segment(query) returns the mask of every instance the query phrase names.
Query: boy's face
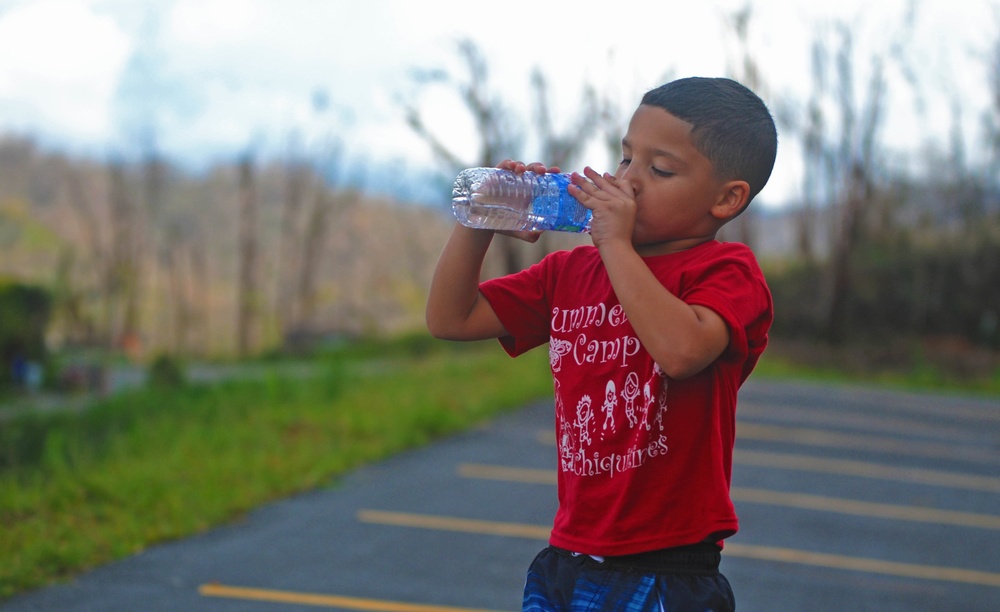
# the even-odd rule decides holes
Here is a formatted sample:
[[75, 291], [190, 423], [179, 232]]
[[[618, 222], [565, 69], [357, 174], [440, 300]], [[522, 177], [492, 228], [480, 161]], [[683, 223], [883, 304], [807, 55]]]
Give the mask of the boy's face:
[[658, 107], [641, 104], [633, 115], [623, 142], [623, 158], [615, 174], [616, 178], [627, 181], [633, 186], [637, 208], [632, 242], [641, 255], [661, 254], [685, 249], [712, 238], [723, 221], [718, 217], [718, 203], [724, 201], [728, 186], [715, 177], [712, 163], [696, 149], [690, 137], [693, 126]]

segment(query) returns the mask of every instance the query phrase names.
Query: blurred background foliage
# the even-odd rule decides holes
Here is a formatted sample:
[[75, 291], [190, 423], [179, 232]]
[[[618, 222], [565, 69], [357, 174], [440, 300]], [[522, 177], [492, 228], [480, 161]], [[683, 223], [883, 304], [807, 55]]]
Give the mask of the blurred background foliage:
[[[472, 40], [459, 40], [454, 48], [458, 68], [421, 67], [413, 71], [410, 92], [400, 100], [401, 113], [439, 167], [440, 206], [369, 194], [345, 178], [356, 168], [333, 135], [324, 151], [304, 149], [292, 133], [283, 159], [260, 159], [253, 149], [204, 173], [190, 173], [156, 149], [156, 135], [138, 131], [135, 156], [98, 159], [73, 156], [38, 145], [29, 137], [0, 135], [0, 275], [8, 279], [0, 288], [0, 344], [4, 385], [13, 381], [15, 363], [84, 354], [145, 364], [168, 355], [174, 360], [238, 358], [307, 350], [347, 338], [396, 334], [422, 328], [423, 306], [431, 271], [452, 224], [446, 209], [449, 178], [466, 166], [493, 165], [503, 158], [525, 158], [523, 133], [530, 130], [538, 140], [541, 160], [572, 169], [595, 142], [616, 159], [621, 132], [633, 107], [622, 107], [610, 86], [585, 85], [576, 113], [553, 118], [553, 95], [545, 72], [537, 67], [524, 76], [535, 102], [530, 115], [519, 114], [491, 80], [490, 61]], [[962, 99], [950, 99], [951, 115], [930, 118], [957, 126], [963, 115], [978, 115], [982, 132], [971, 142], [957, 128], [947, 147], [901, 152], [887, 148], [883, 131], [890, 94], [929, 98], [950, 95], [922, 82], [908, 60], [907, 15], [887, 37], [892, 43], [864, 56], [846, 23], [817, 30], [810, 50], [814, 80], [806, 100], [769, 99], [768, 66], [759, 64], [746, 40], [755, 26], [751, 5], [726, 17], [732, 43], [729, 75], [762, 93], [776, 114], [783, 143], [796, 142], [802, 152], [803, 191], [798, 201], [780, 209], [756, 206], [725, 229], [721, 239], [743, 241], [758, 251], [777, 303], [773, 338], [816, 348], [858, 344], [933, 348], [926, 353], [973, 355], [985, 371], [995, 368], [1000, 339], [1000, 109], [1000, 38], [979, 66], [992, 88], [991, 107], [967, 109]], [[427, 120], [421, 98], [432, 91], [461, 100], [475, 128], [476, 153], [470, 157], [450, 150]], [[483, 274], [493, 276], [523, 268], [550, 251], [587, 243], [586, 237], [549, 234], [534, 246], [498, 238]], [[891, 92], [892, 74], [906, 75], [907, 91]], [[50, 382], [61, 374], [48, 366]]]

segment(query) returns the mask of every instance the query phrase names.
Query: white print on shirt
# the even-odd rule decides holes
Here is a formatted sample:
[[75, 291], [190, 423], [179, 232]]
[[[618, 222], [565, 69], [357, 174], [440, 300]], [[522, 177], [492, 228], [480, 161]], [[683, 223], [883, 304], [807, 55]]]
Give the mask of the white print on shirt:
[[573, 344], [567, 341], [553, 338], [549, 344], [549, 355], [551, 370], [554, 372], [560, 372], [562, 365], [562, 357], [569, 353]]
[[[578, 365], [588, 364], [621, 362], [621, 367], [628, 367], [628, 359], [639, 353], [640, 347], [639, 339], [632, 335], [625, 335], [600, 341], [590, 339], [584, 330], [606, 326], [619, 327], [628, 321], [621, 304], [610, 307], [602, 303], [591, 306], [584, 306], [572, 309], [552, 308], [551, 333], [566, 335], [577, 332], [576, 340], [571, 341], [553, 338], [550, 344], [550, 360], [553, 364], [553, 371], [559, 371], [562, 356], [570, 354]], [[566, 350], [565, 342], [569, 342], [570, 350]]]
[[603, 302], [593, 306], [584, 306], [567, 310], [556, 307], [552, 310], [551, 328], [554, 333], [567, 333], [590, 327], [598, 327], [608, 324], [613, 327], [617, 327], [626, 322], [627, 318], [621, 305], [615, 305], [609, 309]]
[[578, 430], [579, 447], [582, 452], [585, 444], [589, 446], [592, 441], [590, 434], [590, 424], [594, 417], [594, 413], [591, 405], [592, 401], [589, 395], [584, 395], [579, 402], [576, 409], [576, 419], [575, 426]]
[[629, 423], [629, 428], [634, 428], [638, 421], [635, 412], [635, 401], [639, 394], [638, 375], [634, 372], [630, 372], [627, 377], [625, 385], [621, 395], [625, 401], [625, 413]]
[[[584, 476], [603, 474], [612, 475], [640, 467], [649, 459], [668, 453], [667, 437], [664, 433], [664, 414], [667, 409], [667, 375], [654, 363], [653, 374], [640, 389], [640, 371], [635, 371], [631, 359], [641, 352], [641, 344], [628, 325], [616, 335], [614, 330], [597, 330], [602, 327], [619, 328], [628, 322], [622, 306], [599, 304], [570, 309], [553, 308], [552, 312], [549, 357], [553, 373], [562, 372], [565, 357], [571, 366], [618, 365], [618, 372], [629, 370], [619, 392], [620, 374], [611, 374], [605, 382], [604, 400], [600, 408], [603, 418], [599, 428], [591, 394], [582, 394], [579, 398], [563, 397], [558, 379], [555, 383], [556, 408], [560, 462], [563, 472]], [[621, 452], [604, 449], [599, 445], [592, 449], [593, 438], [599, 431], [601, 440], [610, 439], [626, 419], [632, 438], [622, 439]], [[625, 419], [621, 421], [615, 413], [623, 407]], [[571, 413], [565, 409], [576, 400], [575, 410]]]
[[[643, 389], [644, 402], [643, 419], [643, 425], [647, 431], [651, 430], [654, 422], [657, 423], [659, 431], [663, 431], [663, 415], [667, 408], [668, 379], [658, 364], [654, 364], [654, 375], [645, 385]], [[659, 387], [659, 391], [656, 398], [654, 399], [651, 388]], [[656, 410], [651, 418], [650, 413], [655, 402]]]
[[572, 471], [572, 463], [576, 437], [573, 433], [573, 428], [569, 421], [563, 418], [564, 412], [564, 404], [560, 392], [560, 385], [558, 379], [555, 382], [555, 408], [559, 423], [558, 442], [559, 454], [563, 470]]
[[572, 473], [578, 476], [594, 476], [606, 474], [612, 477], [619, 473], [640, 467], [649, 459], [666, 454], [669, 449], [666, 435], [661, 435], [654, 439], [647, 440], [648, 444], [641, 448], [634, 446], [630, 448], [624, 454], [614, 453], [602, 456], [594, 451], [589, 458], [582, 449], [568, 457], [564, 457], [562, 464], [563, 471]]
[[609, 380], [606, 387], [604, 404], [602, 406], [602, 410], [605, 414], [605, 419], [602, 428], [601, 437], [603, 440], [609, 428], [612, 435], [615, 431], [614, 409], [617, 407], [617, 395], [614, 381]]

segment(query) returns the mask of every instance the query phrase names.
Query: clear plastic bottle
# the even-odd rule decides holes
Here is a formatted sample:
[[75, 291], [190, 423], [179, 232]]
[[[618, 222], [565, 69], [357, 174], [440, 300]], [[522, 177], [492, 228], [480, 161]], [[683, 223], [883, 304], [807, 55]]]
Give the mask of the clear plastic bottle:
[[566, 189], [570, 181], [570, 174], [539, 174], [528, 172], [518, 175], [510, 171], [494, 168], [470, 168], [461, 172], [456, 179], [453, 187], [452, 202], [454, 213], [459, 222], [466, 226], [481, 229], [522, 231], [527, 230], [551, 230], [580, 233], [590, 231], [591, 211], [582, 206]]

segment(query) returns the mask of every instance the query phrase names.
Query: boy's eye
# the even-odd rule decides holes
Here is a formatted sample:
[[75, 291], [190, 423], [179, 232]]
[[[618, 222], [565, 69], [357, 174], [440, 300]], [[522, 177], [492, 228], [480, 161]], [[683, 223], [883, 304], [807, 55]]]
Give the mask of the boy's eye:
[[674, 173], [669, 171], [660, 170], [653, 166], [652, 170], [655, 175], [662, 177], [668, 177], [673, 176]]
[[619, 166], [625, 165], [628, 165], [631, 161], [631, 160], [627, 158], [624, 158], [620, 161]]

